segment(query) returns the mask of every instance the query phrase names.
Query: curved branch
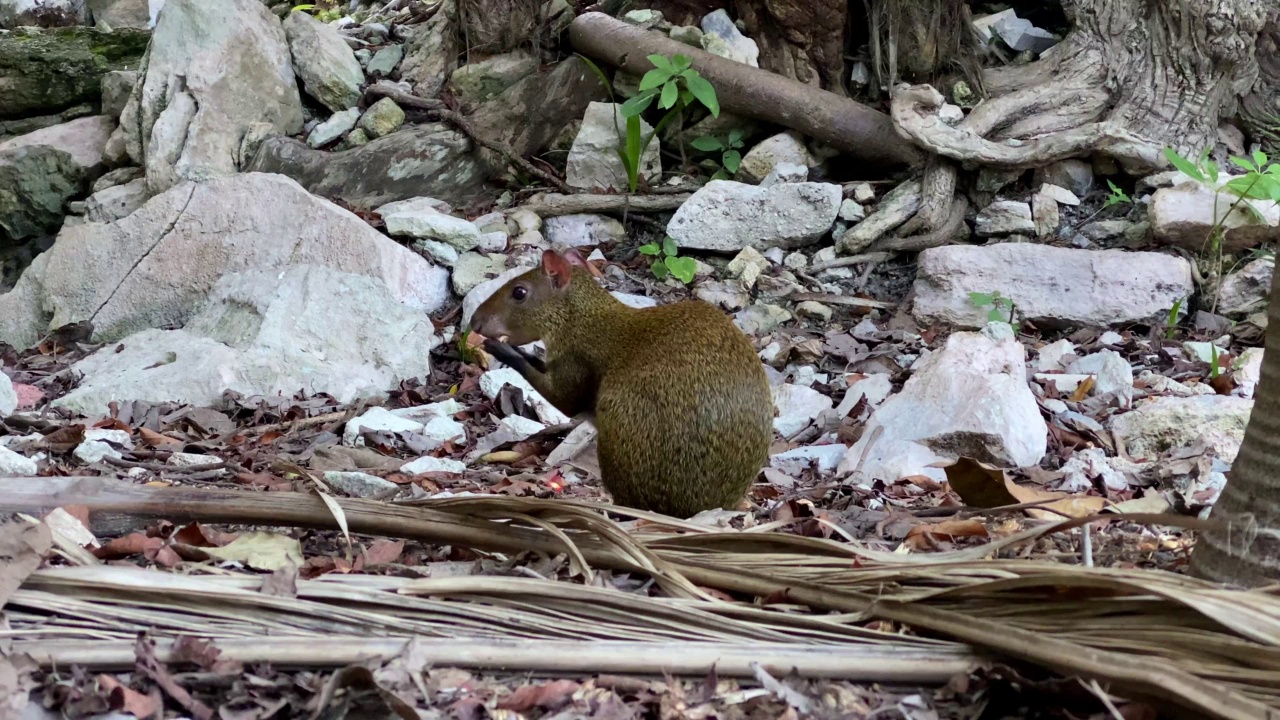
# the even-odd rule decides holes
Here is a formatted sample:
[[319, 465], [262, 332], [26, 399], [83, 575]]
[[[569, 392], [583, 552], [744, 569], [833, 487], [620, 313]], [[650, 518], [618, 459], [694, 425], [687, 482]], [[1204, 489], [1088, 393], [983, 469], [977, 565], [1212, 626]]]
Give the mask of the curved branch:
[[958, 242], [968, 237], [970, 228], [964, 222], [968, 209], [968, 202], [962, 195], [956, 197], [943, 224], [932, 232], [906, 237], [885, 237], [872, 244], [871, 248], [876, 251], [917, 252]]

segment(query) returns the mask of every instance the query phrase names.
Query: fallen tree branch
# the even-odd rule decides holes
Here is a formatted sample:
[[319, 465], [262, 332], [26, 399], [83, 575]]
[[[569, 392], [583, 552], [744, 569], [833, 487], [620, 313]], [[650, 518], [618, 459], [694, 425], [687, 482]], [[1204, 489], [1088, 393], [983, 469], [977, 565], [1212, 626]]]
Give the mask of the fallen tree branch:
[[[875, 646], [846, 646], [763, 643], [740, 644], [695, 642], [527, 641], [469, 639], [465, 642], [418, 636], [413, 655], [432, 666], [544, 673], [601, 673], [702, 676], [713, 666], [720, 677], [752, 677], [752, 663], [806, 676], [871, 682], [940, 684], [973, 668], [975, 656], [946, 647], [926, 650]], [[314, 638], [275, 637], [265, 643], [259, 638], [218, 638], [215, 642], [220, 660], [250, 664], [266, 663], [283, 667], [339, 667], [376, 658], [385, 662], [400, 656], [412, 638], [379, 638], [326, 635]], [[14, 651], [28, 653], [42, 667], [67, 667], [73, 664], [101, 671], [130, 669], [134, 663], [134, 649], [131, 640], [73, 640], [15, 642]], [[174, 651], [175, 642], [156, 638], [155, 657], [166, 664], [186, 659]]]
[[632, 213], [663, 212], [677, 209], [691, 197], [691, 193], [653, 195], [603, 194], [581, 193], [569, 195], [550, 193], [541, 193], [515, 209], [528, 209], [543, 217], [550, 217], [583, 213]]
[[758, 68], [723, 58], [674, 40], [661, 33], [643, 30], [599, 12], [588, 12], [577, 17], [568, 30], [574, 48], [586, 55], [639, 76], [653, 68], [646, 56], [657, 54], [669, 57], [678, 54], [692, 57], [692, 66], [713, 85], [722, 111], [764, 120], [793, 129], [829, 144], [852, 157], [880, 165], [920, 164], [925, 157], [896, 132], [889, 117], [855, 101]]
[[573, 194], [574, 190], [560, 178], [535, 166], [506, 144], [482, 136], [476, 132], [469, 121], [461, 115], [448, 109], [442, 101], [414, 96], [386, 83], [379, 82], [366, 88], [365, 93], [368, 97], [388, 97], [400, 105], [425, 111], [434, 119], [447, 123], [465, 135], [474, 143], [499, 154], [510, 163], [529, 175], [538, 178], [566, 194]]

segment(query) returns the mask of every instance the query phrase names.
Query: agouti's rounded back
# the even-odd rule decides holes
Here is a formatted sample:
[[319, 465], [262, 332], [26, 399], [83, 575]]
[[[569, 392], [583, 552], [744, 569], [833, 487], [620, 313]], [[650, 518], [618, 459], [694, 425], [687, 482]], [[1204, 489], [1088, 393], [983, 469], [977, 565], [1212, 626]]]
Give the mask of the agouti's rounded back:
[[[516, 369], [557, 408], [569, 415], [592, 411], [599, 432], [598, 450], [603, 482], [617, 504], [684, 518], [706, 509], [736, 507], [765, 463], [772, 435], [773, 403], [764, 370], [748, 339], [722, 312], [698, 299], [638, 310], [628, 307], [597, 285], [579, 254], [571, 250], [562, 255], [549, 251], [543, 254], [542, 265], [510, 280], [475, 311], [471, 327], [486, 338], [485, 349]], [[513, 348], [541, 339], [548, 349], [545, 366]]]

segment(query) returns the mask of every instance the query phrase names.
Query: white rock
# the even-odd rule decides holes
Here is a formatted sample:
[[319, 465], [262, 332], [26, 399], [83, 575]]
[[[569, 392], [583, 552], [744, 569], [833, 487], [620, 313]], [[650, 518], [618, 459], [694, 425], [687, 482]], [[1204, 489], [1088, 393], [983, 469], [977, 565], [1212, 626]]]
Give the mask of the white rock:
[[[129, 157], [140, 166], [146, 161], [149, 189], [158, 195], [182, 179], [199, 180], [236, 173], [240, 141], [255, 123], [264, 123], [280, 135], [295, 135], [302, 129], [303, 115], [291, 55], [281, 23], [259, 0], [228, 0], [210, 3], [203, 0], [168, 0], [157, 18], [147, 55], [146, 72], [120, 115]], [[172, 117], [175, 126], [157, 127], [162, 117]], [[194, 112], [174, 114], [169, 109], [191, 107]], [[269, 193], [257, 202], [273, 198]], [[162, 167], [152, 162], [163, 158]]]
[[1219, 294], [1217, 311], [1222, 314], [1245, 314], [1258, 311], [1266, 305], [1270, 296], [1275, 263], [1273, 257], [1264, 257], [1250, 262], [1238, 271], [1227, 276], [1223, 282]]
[[177, 467], [187, 467], [217, 463], [221, 460], [215, 456], [197, 453], [174, 452], [165, 460], [165, 464]]
[[90, 427], [85, 429], [84, 434], [85, 441], [100, 441], [109, 442], [127, 449], [133, 449], [134, 445], [128, 432], [116, 429], [96, 428]]
[[[1260, 222], [1242, 206], [1227, 214], [1232, 206], [1231, 201], [1195, 181], [1157, 190], [1153, 195], [1149, 209], [1153, 238], [1160, 243], [1176, 245], [1196, 253], [1205, 247], [1209, 232], [1220, 219], [1226, 231], [1223, 245], [1225, 252], [1235, 252], [1275, 239], [1280, 231], [1280, 206], [1274, 201], [1251, 200], [1251, 204], [1261, 215], [1264, 222]], [[1224, 175], [1219, 178], [1220, 185], [1230, 181], [1233, 177]]]
[[923, 322], [939, 321], [963, 327], [983, 327], [987, 322], [987, 311], [974, 305], [968, 293], [998, 291], [1015, 302], [1018, 316], [1038, 324], [1044, 321], [1104, 327], [1122, 323], [1153, 321], [1162, 325], [1174, 303], [1194, 293], [1189, 263], [1182, 258], [1156, 253], [1136, 253], [1117, 250], [1078, 250], [1028, 243], [1005, 243], [989, 246], [952, 245], [920, 252], [913, 315]]
[[762, 141], [753, 147], [743, 156], [737, 176], [745, 182], [760, 182], [770, 175], [779, 164], [808, 167], [815, 164], [801, 136], [792, 130], [774, 135]]
[[424, 213], [430, 211], [434, 211], [438, 213], [448, 215], [453, 212], [452, 206], [447, 202], [433, 198], [423, 196], [390, 202], [377, 207], [373, 212], [385, 220], [387, 215], [399, 212], [411, 212]]
[[573, 247], [592, 246], [623, 241], [627, 236], [625, 227], [617, 220], [607, 216], [591, 214], [574, 214], [547, 218], [543, 224], [543, 235], [556, 250]]
[[546, 425], [522, 416], [512, 415], [502, 419], [499, 424], [499, 428], [505, 430], [516, 440], [522, 440], [532, 436], [545, 429]]
[[1013, 201], [997, 201], [989, 205], [978, 213], [975, 219], [975, 234], [984, 237], [1002, 236], [1013, 234], [1034, 234], [1036, 230], [1033, 220], [1031, 208], [1028, 203]]
[[1041, 348], [1038, 352], [1036, 366], [1040, 372], [1045, 373], [1061, 370], [1065, 367], [1063, 361], [1064, 356], [1074, 353], [1076, 347], [1068, 340], [1062, 339]]
[[501, 368], [486, 372], [480, 379], [480, 388], [484, 395], [491, 400], [495, 400], [504, 385], [513, 385], [523, 391], [526, 403], [532, 406], [540, 419], [549, 425], [567, 424], [571, 419], [556, 408], [539, 393], [513, 368]]
[[456, 400], [451, 399], [440, 402], [390, 410], [391, 415], [420, 422], [439, 417], [451, 417], [464, 410], [464, 406]]
[[938, 118], [946, 124], [954, 126], [963, 120], [965, 116], [963, 110], [960, 106], [949, 103], [945, 103], [938, 109]]
[[920, 360], [901, 392], [885, 401], [869, 420], [859, 441], [849, 450], [837, 471], [842, 475], [857, 471], [854, 480], [864, 484], [878, 478], [893, 481], [904, 475], [923, 474], [942, 482], [946, 474], [940, 469], [925, 466], [940, 459], [965, 456], [1006, 466], [1021, 467], [1036, 465], [1045, 454], [1048, 429], [1025, 379], [1025, 349], [1012, 339], [997, 343], [980, 334], [963, 332], [952, 335], [943, 348]]
[[811, 318], [823, 322], [827, 322], [831, 320], [833, 313], [832, 307], [813, 301], [804, 301], [797, 304], [795, 310], [797, 316]]
[[817, 470], [822, 473], [830, 473], [834, 471], [847, 451], [848, 446], [837, 444], [828, 444], [802, 447], [776, 454], [770, 457], [770, 466], [796, 476], [816, 462]]
[[[461, 253], [453, 246], [438, 240], [418, 239], [411, 244], [413, 248], [423, 253], [429, 260], [439, 265], [451, 268], [458, 263]], [[456, 275], [451, 274], [451, 279], [456, 292], [457, 282]], [[476, 253], [468, 253], [473, 255]]]
[[1076, 451], [1061, 469], [1064, 475], [1062, 483], [1058, 489], [1065, 492], [1085, 492], [1093, 487], [1092, 478], [1100, 478], [1107, 489], [1113, 492], [1120, 492], [1128, 489], [1130, 484], [1127, 476], [1113, 466], [1111, 459], [1106, 456], [1105, 451], [1099, 448], [1089, 448]]
[[1232, 376], [1238, 387], [1233, 391], [1234, 395], [1249, 398], [1253, 398], [1257, 385], [1261, 379], [1261, 370], [1264, 354], [1263, 348], [1247, 348], [1241, 353], [1232, 367]]
[[1091, 377], [1091, 375], [1085, 374], [1051, 373], [1037, 373], [1032, 377], [1038, 382], [1047, 387], [1052, 387], [1061, 393], [1073, 393], [1080, 385]]
[[667, 226], [667, 232], [681, 247], [722, 252], [736, 252], [749, 245], [761, 250], [773, 247], [791, 248], [811, 243], [828, 231], [836, 218], [841, 201], [841, 190], [838, 185], [819, 183], [785, 183], [765, 188], [729, 181], [716, 180], [702, 187], [678, 209]]
[[[567, 157], [566, 182], [572, 187], [584, 189], [614, 189], [622, 191], [628, 189], [627, 174], [617, 151], [619, 139], [626, 136], [625, 121], [621, 114], [620, 104], [591, 102], [587, 108], [580, 128]], [[655, 183], [662, 173], [659, 139], [654, 137], [641, 156], [640, 175]], [[651, 133], [653, 128], [641, 118], [641, 129], [643, 136]]]
[[395, 414], [383, 407], [373, 407], [362, 414], [348, 421], [344, 429], [343, 444], [349, 446], [356, 446], [364, 444], [361, 434], [365, 431], [371, 431], [393, 433], [401, 432], [417, 434], [421, 433], [424, 428], [424, 424]]
[[1183, 346], [1186, 351], [1189, 358], [1210, 364], [1217, 358], [1229, 352], [1218, 344], [1211, 342], [1188, 341], [1183, 343]]
[[394, 236], [405, 236], [437, 240], [448, 244], [463, 252], [474, 249], [479, 242], [480, 230], [472, 223], [464, 219], [433, 211], [400, 210], [383, 214], [388, 233]]
[[792, 384], [784, 384], [773, 388], [773, 399], [777, 414], [773, 422], [774, 429], [784, 438], [789, 438], [802, 430], [822, 412], [832, 408], [832, 402], [830, 398], [819, 392], [810, 388]]
[[91, 319], [95, 327], [94, 342], [111, 342], [146, 328], [185, 324], [208, 302], [210, 292], [225, 274], [247, 270], [277, 273], [289, 266], [311, 264], [374, 278], [404, 308], [426, 314], [441, 308], [449, 298], [448, 273], [369, 227], [355, 215], [309, 193], [291, 179], [279, 175], [246, 173], [199, 183], [184, 183], [148, 201], [143, 207], [115, 223], [64, 227], [52, 248], [41, 254], [9, 293], [0, 296], [0, 340], [21, 348], [31, 347], [53, 327]]
[[864, 182], [853, 184], [852, 192], [852, 196], [855, 201], [864, 204], [871, 202], [875, 199], [875, 189], [870, 183]]
[[1130, 412], [1113, 417], [1111, 429], [1124, 444], [1129, 455], [1136, 460], [1154, 460], [1165, 451], [1202, 443], [1214, 449], [1223, 460], [1229, 463], [1233, 462], [1239, 450], [1253, 405], [1252, 399], [1229, 396], [1204, 395], [1190, 398], [1160, 397], [1138, 405]]
[[1052, 199], [1056, 202], [1064, 205], [1075, 206], [1079, 205], [1081, 201], [1076, 195], [1066, 188], [1050, 183], [1042, 183], [1038, 192]]
[[1095, 377], [1094, 395], [1103, 395], [1113, 392], [1117, 392], [1124, 408], [1132, 402], [1134, 377], [1132, 368], [1122, 356], [1114, 351], [1105, 349], [1078, 359], [1068, 366], [1067, 372], [1091, 375]]
[[1135, 380], [1145, 386], [1149, 395], [1169, 395], [1177, 397], [1192, 397], [1198, 395], [1213, 395], [1217, 392], [1208, 385], [1200, 383], [1190, 384], [1185, 384], [1148, 370], [1143, 370]]
[[702, 17], [700, 25], [703, 31], [702, 46], [707, 52], [754, 67], [758, 67], [759, 48], [755, 41], [743, 36], [724, 9], [719, 9]]
[[875, 408], [887, 399], [892, 392], [891, 376], [886, 373], [871, 373], [849, 385], [843, 398], [836, 409], [837, 417], [844, 418], [849, 414], [861, 399], [865, 397], [869, 406]]
[[775, 305], [757, 303], [744, 308], [733, 316], [733, 323], [744, 333], [751, 336], [764, 334], [772, 331], [782, 323], [792, 319], [792, 314], [785, 309]]
[[515, 223], [518, 230], [517, 234], [528, 232], [536, 232], [541, 231], [543, 224], [542, 218], [535, 212], [527, 208], [522, 207], [511, 211], [508, 218]]
[[1123, 336], [1114, 331], [1105, 331], [1098, 339], [1099, 344], [1111, 346], [1122, 344], [1124, 340]]
[[371, 498], [397, 489], [398, 485], [390, 481], [361, 472], [326, 471], [323, 476], [326, 483], [350, 496], [360, 498]]
[[316, 125], [309, 133], [306, 141], [308, 146], [315, 148], [320, 148], [338, 139], [354, 128], [360, 117], [361, 111], [355, 107], [332, 114], [327, 120]]
[[1033, 222], [1035, 229], [1036, 236], [1042, 238], [1052, 237], [1060, 223], [1060, 214], [1057, 203], [1053, 199], [1042, 193], [1033, 194], [1031, 205]]
[[646, 296], [610, 291], [613, 297], [629, 307], [637, 309], [655, 307], [658, 303], [652, 298]]
[[769, 268], [770, 263], [759, 251], [749, 246], [740, 251], [726, 266], [726, 272], [732, 277], [741, 280], [745, 287], [750, 288], [754, 286], [761, 273]]
[[0, 445], [0, 476], [13, 477], [26, 477], [35, 476], [39, 470], [36, 462], [5, 447]]
[[492, 232], [484, 232], [479, 236], [476, 250], [482, 253], [500, 253], [506, 250], [509, 240], [509, 235], [504, 231], [496, 231]]
[[92, 464], [104, 461], [108, 457], [119, 459], [123, 457], [121, 452], [103, 440], [85, 440], [74, 449], [73, 455], [76, 459], [85, 464]]
[[769, 187], [776, 184], [806, 182], [808, 178], [809, 169], [806, 165], [790, 162], [778, 161], [762, 181], [758, 184], [762, 187]]
[[460, 461], [444, 458], [438, 458], [430, 456], [424, 456], [401, 466], [400, 472], [410, 475], [417, 475], [432, 472], [441, 472], [455, 474], [460, 474], [466, 471], [466, 465]]
[[850, 222], [857, 222], [865, 218], [866, 212], [864, 207], [856, 201], [852, 199], [846, 199], [841, 202], [839, 213], [840, 219]]
[[205, 306], [180, 330], [146, 330], [110, 344], [72, 366], [85, 377], [79, 386], [53, 404], [87, 415], [103, 413], [111, 401], [181, 402], [204, 407], [218, 404], [225, 389], [247, 396], [328, 392], [344, 402], [389, 388], [406, 378], [429, 375], [431, 351], [441, 342], [428, 316], [396, 300], [380, 281], [361, 275], [339, 272], [318, 266], [300, 265], [286, 269], [232, 273], [221, 278]]
[[334, 113], [355, 107], [360, 97], [361, 86], [365, 80], [364, 73], [352, 50], [334, 27], [321, 22], [305, 12], [289, 12], [282, 24], [293, 60], [293, 66], [307, 93]]
[[1069, 407], [1064, 401], [1057, 399], [1047, 399], [1042, 401], [1043, 406], [1052, 413], [1056, 415], [1062, 414], [1068, 411]]
[[16, 410], [18, 403], [18, 398], [16, 392], [10, 379], [3, 371], [0, 371], [0, 418], [10, 415]]
[[455, 262], [451, 277], [451, 281], [454, 292], [460, 296], [464, 296], [492, 275], [497, 275], [505, 271], [506, 256], [498, 253], [487, 255], [471, 252], [461, 254]]
[[428, 420], [420, 434], [434, 442], [437, 446], [450, 441], [466, 442], [466, 431], [464, 425], [450, 417], [436, 417]]

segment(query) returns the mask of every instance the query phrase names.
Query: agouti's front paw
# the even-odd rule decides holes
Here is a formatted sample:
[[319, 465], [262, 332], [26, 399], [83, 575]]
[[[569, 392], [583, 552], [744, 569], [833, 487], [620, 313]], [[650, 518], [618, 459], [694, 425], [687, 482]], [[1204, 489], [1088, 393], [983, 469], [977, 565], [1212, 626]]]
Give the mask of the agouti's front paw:
[[486, 339], [483, 343], [484, 350], [503, 363], [523, 374], [530, 368], [542, 372], [546, 372], [545, 364], [541, 359], [518, 348], [494, 339]]

